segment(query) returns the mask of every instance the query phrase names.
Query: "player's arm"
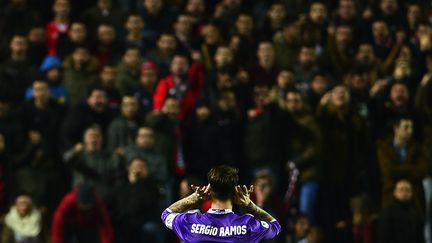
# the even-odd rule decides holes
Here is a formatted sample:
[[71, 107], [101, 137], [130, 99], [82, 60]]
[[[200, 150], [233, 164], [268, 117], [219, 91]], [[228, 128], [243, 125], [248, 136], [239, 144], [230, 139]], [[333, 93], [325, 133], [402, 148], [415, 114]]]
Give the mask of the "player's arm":
[[249, 190], [245, 185], [241, 186], [236, 186], [235, 189], [235, 198], [234, 202], [245, 209], [256, 218], [259, 220], [267, 222], [275, 221], [276, 219], [264, 210], [259, 207], [254, 203], [252, 201], [250, 198], [250, 194], [253, 190], [253, 186], [251, 186]]
[[203, 200], [204, 198], [208, 196], [210, 186], [208, 185], [206, 186], [201, 187], [197, 187], [191, 186], [196, 190], [192, 194], [187, 197], [180, 200], [174, 203], [168, 207], [169, 210], [175, 213], [182, 213], [186, 212]]

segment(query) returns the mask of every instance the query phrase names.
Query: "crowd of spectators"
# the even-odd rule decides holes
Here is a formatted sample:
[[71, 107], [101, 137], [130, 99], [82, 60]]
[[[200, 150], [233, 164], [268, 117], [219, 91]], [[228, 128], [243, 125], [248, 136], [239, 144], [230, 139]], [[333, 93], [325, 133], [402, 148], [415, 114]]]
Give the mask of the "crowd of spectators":
[[189, 184], [205, 184], [207, 170], [216, 165], [225, 164], [240, 168], [242, 183], [255, 185], [253, 200], [281, 221], [284, 231], [275, 242], [353, 242], [358, 243], [431, 242], [432, 186], [432, 2], [420, 0], [214, 0], [0, 0], [0, 214], [3, 243], [48, 242], [99, 242], [103, 243], [176, 242], [175, 238], [160, 223], [160, 212], [173, 201], [190, 193]]

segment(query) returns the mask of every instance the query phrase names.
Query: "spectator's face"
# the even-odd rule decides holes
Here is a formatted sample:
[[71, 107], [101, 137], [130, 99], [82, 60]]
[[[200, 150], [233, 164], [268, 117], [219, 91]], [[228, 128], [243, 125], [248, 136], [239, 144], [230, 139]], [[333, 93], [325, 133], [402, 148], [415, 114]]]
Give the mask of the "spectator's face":
[[162, 34], [157, 43], [158, 47], [161, 51], [170, 53], [174, 51], [176, 47], [176, 41], [174, 37], [175, 36], [165, 34], [163, 36]]
[[100, 25], [98, 28], [98, 39], [101, 44], [108, 45], [114, 42], [116, 36], [114, 28], [112, 26], [104, 25]]
[[162, 111], [170, 117], [171, 119], [176, 120], [179, 114], [180, 110], [179, 104], [177, 100], [172, 98], [165, 100], [165, 102]]
[[107, 100], [106, 93], [104, 90], [93, 90], [89, 97], [87, 98], [87, 102], [91, 109], [99, 113], [103, 112], [105, 109], [107, 104]]
[[47, 83], [43, 82], [34, 82], [32, 86], [32, 92], [35, 99], [36, 100], [42, 101], [46, 101], [49, 97], [49, 88]]
[[274, 21], [279, 23], [283, 21], [284, 20], [286, 16], [286, 12], [285, 7], [281, 4], [273, 4], [270, 9], [268, 13], [269, 18]]
[[179, 15], [175, 24], [175, 29], [177, 33], [188, 36], [192, 31], [192, 22], [190, 16], [186, 15]]
[[35, 27], [31, 29], [28, 36], [28, 40], [31, 42], [36, 43], [41, 43], [45, 42], [45, 38], [46, 34], [45, 33], [45, 29], [41, 27]]
[[87, 49], [85, 48], [80, 47], [76, 49], [75, 50], [72, 55], [73, 63], [74, 61], [75, 65], [82, 65], [86, 63], [90, 60], [90, 55]]
[[303, 100], [300, 93], [292, 92], [288, 92], [286, 96], [286, 104], [287, 110], [291, 113], [296, 113], [302, 110], [303, 110]]
[[179, 194], [180, 198], [184, 198], [192, 194], [193, 193], [190, 187], [189, 182], [185, 179], [184, 179], [180, 182], [179, 189]]
[[260, 43], [258, 48], [257, 55], [260, 62], [265, 63], [272, 63], [274, 60], [275, 55], [273, 46], [271, 43], [265, 42], [264, 43]]
[[315, 75], [311, 82], [311, 89], [317, 94], [322, 95], [327, 91], [328, 87], [328, 81], [325, 77], [320, 75]]
[[123, 58], [123, 62], [127, 65], [132, 68], [137, 68], [139, 64], [140, 60], [140, 53], [139, 49], [133, 48], [129, 49], [127, 49], [125, 53]]
[[397, 126], [394, 127], [394, 133], [395, 137], [396, 137], [403, 140], [404, 141], [410, 141], [412, 137], [414, 128], [413, 127], [413, 121], [410, 119], [402, 119]]
[[413, 4], [411, 5], [409, 5], [407, 11], [407, 20], [412, 23], [414, 23], [418, 21], [421, 17], [421, 10], [419, 5]]
[[253, 21], [251, 16], [247, 15], [240, 15], [237, 19], [236, 24], [236, 28], [239, 34], [243, 35], [248, 36], [252, 33], [253, 25]]
[[225, 93], [225, 94], [219, 98], [218, 102], [218, 106], [220, 110], [226, 112], [230, 111], [235, 110], [236, 106], [236, 101], [235, 94], [233, 92]]
[[268, 87], [264, 86], [257, 86], [259, 87], [255, 87], [254, 93], [254, 97], [255, 105], [258, 107], [264, 107], [267, 103], [267, 102], [269, 95], [269, 91]]
[[410, 63], [411, 61], [411, 59], [412, 55], [411, 50], [408, 46], [404, 45], [401, 49], [398, 57], [398, 60], [402, 60], [407, 62]]
[[204, 13], [205, 11], [205, 5], [203, 0], [189, 0], [187, 3], [186, 8], [186, 12], [193, 15], [198, 16]]
[[394, 192], [394, 197], [400, 201], [403, 202], [408, 202], [412, 200], [413, 195], [412, 184], [407, 181], [403, 180], [398, 182], [397, 183]]
[[400, 107], [404, 107], [408, 103], [409, 99], [409, 95], [408, 88], [403, 84], [399, 84], [399, 83], [393, 85], [390, 91], [390, 100], [394, 107], [395, 106], [396, 108]]
[[144, 148], [148, 148], [152, 147], [154, 143], [154, 139], [153, 132], [150, 128], [140, 128], [138, 131], [136, 139], [136, 143], [139, 147]]
[[30, 212], [32, 208], [32, 201], [30, 197], [26, 196], [20, 196], [16, 199], [15, 206], [16, 208], [19, 216], [22, 217], [23, 217], [27, 216]]
[[121, 108], [122, 116], [128, 119], [133, 119], [136, 115], [138, 111], [138, 103], [137, 99], [133, 96], [124, 96], [122, 100]]
[[345, 46], [349, 45], [352, 41], [352, 30], [350, 27], [346, 26], [340, 26], [336, 28], [335, 39], [337, 44], [340, 45]]
[[220, 38], [220, 34], [219, 30], [216, 26], [212, 25], [208, 25], [204, 27], [203, 32], [202, 32], [205, 39], [205, 42], [210, 45], [213, 45], [219, 42]]
[[358, 49], [358, 51], [356, 57], [357, 61], [363, 64], [371, 64], [375, 59], [375, 57], [372, 45], [368, 44], [361, 44]]
[[253, 186], [254, 186], [254, 190], [256, 193], [260, 193], [265, 197], [263, 198], [268, 198], [270, 195], [272, 191], [272, 186], [270, 181], [266, 178], [261, 178], [256, 180]]
[[369, 86], [368, 80], [366, 76], [366, 74], [353, 74], [351, 77], [350, 82], [351, 88], [354, 90], [360, 91], [364, 91], [368, 90]]
[[286, 89], [287, 88], [291, 85], [293, 85], [295, 81], [294, 80], [294, 75], [292, 72], [284, 70], [283, 70], [279, 72], [277, 79], [277, 84], [278, 88], [282, 89]]
[[115, 82], [117, 75], [117, 70], [115, 67], [111, 66], [105, 66], [102, 70], [100, 74], [100, 78], [103, 85], [109, 86], [113, 86], [115, 83]]
[[48, 82], [52, 83], [56, 83], [60, 82], [61, 74], [60, 69], [56, 68], [50, 68], [46, 73], [46, 77]]
[[333, 88], [331, 95], [331, 100], [333, 104], [337, 107], [341, 107], [345, 106], [348, 102], [349, 101], [349, 97], [347, 89], [343, 86], [335, 86], [337, 87]]
[[323, 23], [327, 17], [327, 10], [324, 4], [320, 3], [313, 3], [311, 6], [309, 14], [309, 16], [312, 22], [317, 23]]
[[381, 0], [380, 7], [381, 11], [386, 15], [390, 15], [395, 13], [397, 11], [398, 7], [397, 1], [395, 0]]
[[145, 87], [153, 88], [156, 83], [157, 79], [156, 71], [152, 69], [147, 69], [149, 70], [145, 70], [141, 71], [140, 80], [142, 85]]
[[294, 231], [297, 238], [302, 238], [306, 237], [310, 229], [310, 223], [308, 219], [306, 218], [299, 218], [294, 226]]
[[296, 42], [300, 40], [300, 30], [299, 25], [295, 24], [290, 24], [292, 25], [285, 26], [283, 29], [283, 35], [287, 40]]
[[236, 35], [233, 35], [230, 40], [230, 42], [229, 46], [232, 51], [236, 52], [240, 49], [241, 41], [240, 37]]
[[177, 76], [183, 76], [187, 74], [189, 67], [188, 61], [186, 57], [182, 56], [174, 56], [171, 63], [171, 71], [172, 75]]
[[302, 66], [309, 67], [314, 65], [316, 61], [316, 57], [314, 49], [309, 47], [302, 47], [299, 54], [299, 62]]
[[77, 43], [81, 43], [85, 41], [87, 34], [87, 32], [86, 28], [83, 24], [79, 23], [73, 23], [69, 31], [69, 36], [72, 41], [73, 42]]
[[375, 39], [380, 40], [385, 38], [389, 36], [389, 32], [388, 27], [386, 23], [382, 21], [377, 21], [373, 23], [372, 27], [373, 35]]
[[130, 15], [126, 23], [126, 28], [128, 31], [135, 32], [141, 32], [141, 31], [144, 27], [144, 22], [140, 15]]
[[356, 11], [355, 5], [354, 1], [350, 0], [343, 0], [339, 2], [339, 4], [338, 13], [341, 19], [345, 20], [349, 20], [355, 17]]
[[217, 86], [219, 90], [228, 90], [232, 88], [233, 86], [233, 81], [232, 77], [228, 74], [224, 73], [218, 73], [217, 76]]
[[15, 36], [11, 41], [10, 46], [11, 52], [16, 54], [19, 55], [25, 55], [27, 51], [27, 41], [24, 37], [20, 36]]
[[233, 54], [230, 48], [226, 47], [218, 47], [215, 54], [215, 59], [216, 65], [217, 67], [221, 67], [228, 64], [232, 62], [233, 58]]
[[129, 173], [135, 174], [138, 178], [146, 178], [149, 176], [149, 172], [147, 164], [148, 163], [144, 161], [141, 159], [137, 158], [132, 160], [131, 164], [128, 169]]
[[144, 6], [148, 13], [153, 14], [158, 14], [163, 5], [163, 0], [144, 0]]
[[103, 140], [102, 139], [102, 135], [100, 130], [95, 128], [90, 128], [86, 130], [84, 136], [84, 145], [86, 150], [90, 152], [100, 151], [102, 148], [102, 144]]
[[201, 106], [197, 108], [195, 112], [196, 114], [197, 120], [202, 121], [207, 120], [211, 115], [211, 110], [206, 106]]
[[54, 3], [53, 8], [54, 14], [60, 16], [68, 16], [70, 11], [70, 2], [67, 0], [56, 0]]

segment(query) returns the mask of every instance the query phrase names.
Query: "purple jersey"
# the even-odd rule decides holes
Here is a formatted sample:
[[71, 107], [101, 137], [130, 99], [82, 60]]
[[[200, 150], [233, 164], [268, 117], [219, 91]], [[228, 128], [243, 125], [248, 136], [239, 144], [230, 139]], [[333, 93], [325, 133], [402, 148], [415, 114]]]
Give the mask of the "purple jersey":
[[198, 210], [190, 211], [186, 213], [175, 213], [167, 208], [162, 214], [162, 219], [166, 226], [175, 232], [180, 239], [188, 243], [193, 242], [249, 242], [254, 243], [266, 239], [271, 239], [275, 237], [280, 233], [281, 227], [279, 223], [275, 220], [268, 222], [257, 220], [254, 216], [247, 214], [241, 216], [234, 214], [231, 209], [220, 210], [210, 209], [207, 213], [202, 213]]

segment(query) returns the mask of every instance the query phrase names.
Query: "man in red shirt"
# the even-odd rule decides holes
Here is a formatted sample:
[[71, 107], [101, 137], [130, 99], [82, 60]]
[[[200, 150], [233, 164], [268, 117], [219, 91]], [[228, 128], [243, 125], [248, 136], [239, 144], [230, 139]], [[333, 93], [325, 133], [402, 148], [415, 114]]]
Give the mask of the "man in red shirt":
[[83, 184], [65, 196], [56, 210], [54, 214], [51, 231], [52, 243], [86, 242], [99, 243], [114, 243], [114, 233], [109, 215], [105, 205], [95, 193], [93, 186], [88, 184]]
[[179, 120], [185, 120], [190, 115], [204, 85], [204, 74], [203, 67], [195, 62], [190, 66], [187, 56], [180, 54], [175, 54], [172, 60], [170, 68], [171, 74], [160, 80], [156, 88], [153, 98], [153, 107], [155, 111], [160, 111], [162, 108], [168, 95], [176, 98], [180, 104], [180, 109]]

